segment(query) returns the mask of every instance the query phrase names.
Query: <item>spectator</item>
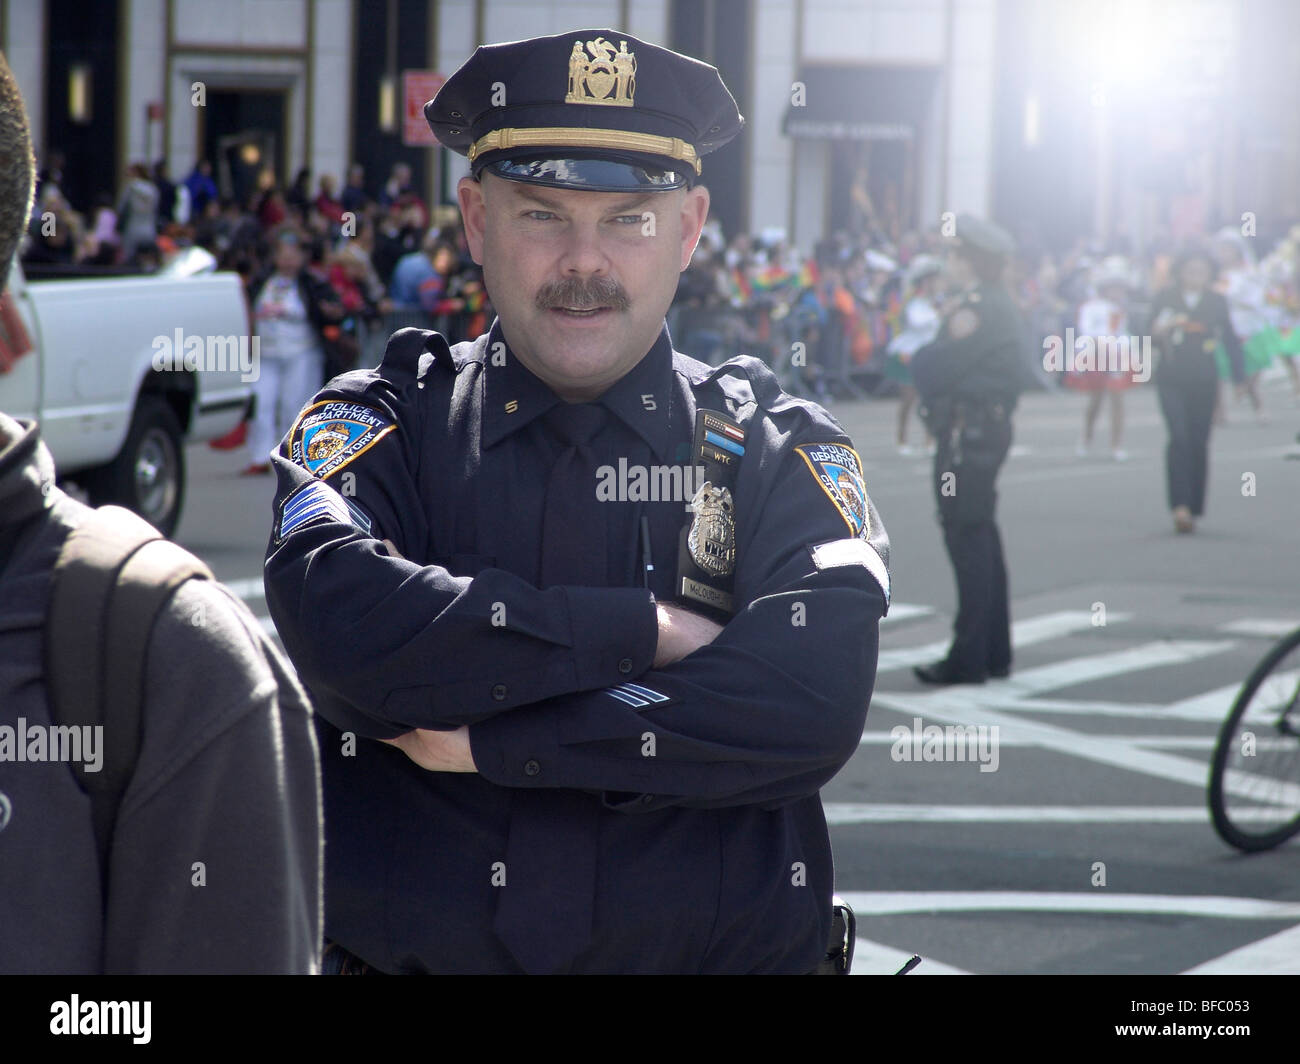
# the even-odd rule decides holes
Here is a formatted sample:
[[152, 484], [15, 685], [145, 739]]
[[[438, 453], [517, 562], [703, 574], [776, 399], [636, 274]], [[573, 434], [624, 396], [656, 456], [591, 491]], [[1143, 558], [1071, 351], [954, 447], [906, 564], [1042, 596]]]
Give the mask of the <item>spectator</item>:
[[371, 201], [364, 184], [365, 178], [364, 167], [358, 163], [354, 163], [349, 167], [347, 181], [341, 195], [342, 210], [351, 212], [358, 217]]
[[154, 247], [158, 229], [159, 190], [149, 179], [147, 170], [143, 163], [135, 163], [128, 169], [128, 179], [117, 209], [124, 257], [129, 263], [138, 264], [142, 248]]
[[436, 329], [445, 334], [451, 331], [450, 316], [457, 314], [465, 308], [465, 301], [451, 292], [457, 259], [454, 245], [439, 238], [438, 231], [430, 228], [421, 250], [404, 256], [397, 264], [390, 288], [390, 296], [398, 308], [419, 308], [429, 315]]
[[319, 180], [319, 191], [314, 203], [314, 209], [329, 222], [333, 232], [337, 235], [342, 225], [344, 208], [342, 202], [335, 196], [334, 179], [332, 175], [322, 174]]
[[211, 175], [211, 163], [206, 159], [199, 159], [184, 183], [189, 191], [191, 203], [191, 216], [196, 218], [203, 216], [208, 203], [218, 199], [218, 191]]
[[177, 194], [177, 186], [167, 178], [165, 159], [158, 159], [155, 164], [153, 170], [153, 182], [158, 191], [157, 215], [162, 225], [172, 221], [176, 220]]
[[288, 205], [298, 210], [301, 218], [305, 219], [310, 202], [310, 168], [304, 167], [297, 172], [294, 181], [285, 198]]
[[248, 435], [250, 464], [244, 471], [245, 475], [270, 474], [269, 453], [288, 430], [296, 413], [324, 381], [325, 326], [339, 323], [345, 314], [336, 293], [307, 269], [308, 256], [302, 235], [292, 228], [279, 231], [273, 242], [273, 272], [255, 282], [249, 295], [260, 345], [260, 372], [254, 387], [256, 409]]
[[88, 235], [87, 249], [88, 255], [86, 261], [96, 266], [107, 266], [115, 263], [120, 250], [120, 241], [117, 231], [117, 215], [113, 208], [112, 199], [108, 193], [102, 192], [96, 196], [92, 230]]

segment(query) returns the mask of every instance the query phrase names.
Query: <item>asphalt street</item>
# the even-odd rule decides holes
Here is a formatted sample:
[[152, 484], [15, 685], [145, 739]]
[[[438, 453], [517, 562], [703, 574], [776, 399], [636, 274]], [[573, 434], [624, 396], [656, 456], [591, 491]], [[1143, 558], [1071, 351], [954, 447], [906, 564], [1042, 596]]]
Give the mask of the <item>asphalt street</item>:
[[[831, 409], [858, 443], [870, 492], [892, 537], [893, 608], [881, 629], [880, 669], [859, 753], [823, 791], [836, 856], [838, 889], [859, 913], [855, 974], [893, 972], [913, 951], [925, 958], [914, 974], [1300, 972], [1300, 839], [1264, 855], [1242, 856], [1219, 840], [1208, 821], [1206, 783], [1214, 736], [1242, 680], [1279, 634], [1300, 624], [1300, 447], [1300, 410], [1281, 379], [1264, 387], [1267, 424], [1234, 403], [1227, 424], [1213, 432], [1208, 510], [1195, 535], [1176, 536], [1164, 502], [1164, 431], [1151, 385], [1127, 393], [1127, 461], [1075, 456], [1084, 400], [1073, 393], [1024, 396], [1015, 418], [1015, 446], [999, 480], [999, 515], [1010, 574], [1015, 656], [1013, 676], [981, 686], [927, 690], [912, 677], [911, 666], [943, 655], [954, 609], [954, 586], [935, 518], [925, 455], [899, 456], [894, 445], [896, 401], [837, 401]], [[264, 619], [260, 569], [271, 523], [272, 477], [241, 478], [247, 456], [189, 447], [188, 503], [176, 538], [207, 561]], [[903, 760], [897, 726], [914, 732], [919, 725], [982, 725], [997, 760]]]

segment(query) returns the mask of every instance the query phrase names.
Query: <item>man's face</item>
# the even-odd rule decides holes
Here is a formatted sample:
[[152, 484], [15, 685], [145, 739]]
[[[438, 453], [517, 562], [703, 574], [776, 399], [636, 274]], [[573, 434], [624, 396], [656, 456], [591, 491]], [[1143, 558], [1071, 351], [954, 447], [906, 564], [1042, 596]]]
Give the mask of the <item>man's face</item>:
[[679, 275], [689, 263], [707, 215], [709, 198], [706, 188], [662, 192], [605, 193], [551, 188], [511, 181], [484, 172], [481, 182], [462, 177], [458, 192], [468, 246], [475, 261], [483, 266], [484, 280], [508, 344], [524, 366], [571, 402], [596, 398], [632, 369], [654, 344], [676, 290]]

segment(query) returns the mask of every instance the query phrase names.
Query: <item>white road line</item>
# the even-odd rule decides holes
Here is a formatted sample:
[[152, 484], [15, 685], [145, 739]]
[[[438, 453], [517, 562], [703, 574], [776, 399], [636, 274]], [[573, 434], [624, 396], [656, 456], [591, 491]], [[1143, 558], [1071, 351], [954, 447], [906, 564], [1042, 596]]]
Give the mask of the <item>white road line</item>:
[[1245, 618], [1219, 625], [1216, 630], [1225, 633], [1274, 638], [1280, 637], [1300, 626], [1300, 620], [1290, 619], [1267, 619]]
[[[1059, 611], [1012, 623], [1012, 643], [1014, 648], [1021, 648], [1052, 640], [1077, 632], [1094, 628], [1093, 615], [1088, 611]], [[877, 674], [931, 662], [945, 655], [950, 641], [944, 640], [919, 646], [880, 651]], [[1108, 615], [1108, 624], [1116, 624], [1131, 619], [1132, 614], [1113, 612]]]
[[[1242, 687], [1245, 677], [1240, 681], [1171, 704], [1169, 709], [1186, 714], [1201, 714], [1207, 719], [1224, 719]], [[1279, 692], [1300, 681], [1300, 668], [1277, 673], [1271, 673], [1267, 681], [1267, 690]], [[1253, 701], [1259, 702], [1258, 708], [1253, 706], [1249, 716], [1251, 720], [1262, 719], [1266, 714], [1268, 706], [1258, 699], [1258, 693]]]
[[1156, 778], [1180, 782], [1204, 791], [1207, 781], [1207, 770], [1204, 762], [1140, 748], [1119, 739], [1099, 737], [1049, 724], [1026, 720], [1004, 713], [995, 712], [964, 695], [949, 693], [960, 689], [953, 688], [929, 695], [911, 696], [876, 693], [871, 704], [913, 717], [918, 715], [946, 723], [998, 726], [1000, 740], [1005, 737], [1023, 737], [1023, 741], [1033, 740], [1043, 747], [1071, 756], [1137, 772]]
[[1181, 710], [1158, 704], [1146, 703], [1120, 703], [1105, 701], [1027, 698], [1014, 700], [997, 698], [994, 684], [1007, 681], [993, 681], [986, 687], [980, 703], [988, 708], [1002, 711], [1069, 716], [1094, 716], [1138, 719], [1177, 720], [1196, 722], [1212, 721], [1217, 725], [1226, 715], [1226, 707], [1211, 715], [1206, 709]]
[[881, 623], [887, 623], [893, 621], [905, 620], [917, 617], [932, 615], [935, 611], [933, 607], [916, 604], [893, 602], [889, 608], [889, 613], [882, 619]]
[[[1206, 806], [1061, 806], [963, 805], [862, 803], [824, 803], [827, 823], [833, 825], [868, 823], [1080, 823], [1094, 824], [1185, 823], [1208, 824], [1210, 818]], [[1243, 810], [1234, 814], [1234, 820], [1258, 822], [1280, 822], [1294, 815], [1294, 811], [1280, 808], [1261, 808], [1256, 810]]]
[[[1077, 657], [1016, 672], [1008, 679], [998, 682], [995, 691], [1000, 700], [1008, 694], [1027, 696], [1147, 669], [1187, 663], [1228, 650], [1236, 645], [1235, 641], [1159, 640], [1112, 652]], [[979, 691], [974, 691], [975, 697], [981, 701]]]
[[[1161, 735], [1108, 735], [1102, 736], [1142, 747], [1212, 751], [1217, 743], [1217, 736], [1173, 736]], [[858, 744], [862, 746], [893, 746], [898, 740], [888, 732], [864, 732]], [[1000, 747], [1034, 746], [1036, 742], [1029, 737], [1018, 735], [1004, 736], [999, 732], [998, 742]], [[1289, 740], [1257, 740], [1256, 750], [1280, 750], [1295, 744]]]
[[1300, 974], [1300, 924], [1202, 963], [1181, 973], [1187, 975], [1261, 975]]
[[[909, 960], [913, 953], [856, 936], [851, 975], [894, 975]], [[945, 964], [922, 955], [922, 962], [910, 972], [908, 976], [921, 975], [968, 975], [972, 973]]]
[[940, 891], [896, 892], [871, 892], [835, 891], [853, 907], [859, 921], [875, 916], [920, 913], [1005, 911], [1010, 912], [1052, 912], [1162, 914], [1249, 920], [1300, 920], [1300, 901], [1280, 901], [1247, 897], [1111, 893], [1103, 888], [1091, 893], [991, 891], [950, 892]]

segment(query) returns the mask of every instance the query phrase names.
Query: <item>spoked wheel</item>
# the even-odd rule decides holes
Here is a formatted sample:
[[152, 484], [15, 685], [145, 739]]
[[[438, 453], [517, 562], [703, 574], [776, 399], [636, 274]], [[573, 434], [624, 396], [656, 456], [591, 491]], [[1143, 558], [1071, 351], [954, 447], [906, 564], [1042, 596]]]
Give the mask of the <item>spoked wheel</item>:
[[1276, 847], [1300, 831], [1300, 628], [1276, 644], [1247, 678], [1221, 730], [1213, 761], [1209, 787], [1210, 810], [1216, 831], [1229, 844], [1248, 853]]

